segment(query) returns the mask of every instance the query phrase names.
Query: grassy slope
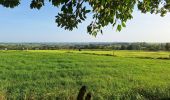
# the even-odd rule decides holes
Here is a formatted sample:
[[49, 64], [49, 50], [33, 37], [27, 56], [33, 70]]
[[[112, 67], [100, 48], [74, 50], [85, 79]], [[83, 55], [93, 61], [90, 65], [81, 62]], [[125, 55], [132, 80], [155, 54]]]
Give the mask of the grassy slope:
[[170, 98], [170, 60], [150, 59], [128, 58], [97, 55], [81, 54], [76, 53], [78, 52], [71, 53], [67, 53], [67, 51], [0, 51], [0, 98], [12, 98], [17, 99], [22, 98], [43, 99], [52, 99], [57, 98], [62, 100], [67, 99], [75, 99], [79, 88], [83, 85], [87, 85], [90, 91], [92, 92], [94, 99], [99, 100], [113, 99], [120, 98], [125, 99], [147, 98], [151, 99], [160, 98]]

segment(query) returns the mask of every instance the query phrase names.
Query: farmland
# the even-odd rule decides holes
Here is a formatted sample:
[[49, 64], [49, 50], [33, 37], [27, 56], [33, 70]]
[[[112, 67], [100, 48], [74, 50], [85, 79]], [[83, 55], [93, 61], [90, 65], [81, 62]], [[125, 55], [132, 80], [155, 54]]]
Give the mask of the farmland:
[[94, 100], [115, 100], [119, 99], [126, 100], [143, 100], [147, 99], [151, 100], [156, 99], [166, 99], [170, 98], [170, 63], [169, 56], [170, 52], [155, 52], [133, 51], [94, 51], [88, 50], [84, 51], [62, 50], [38, 50], [18, 51], [12, 50], [14, 51], [0, 51], [0, 99], [4, 100], [8, 99], [25, 100], [47, 100], [47, 99], [51, 100], [55, 99], [60, 100], [75, 100], [79, 90], [84, 84], [88, 87], [88, 91], [92, 93]]

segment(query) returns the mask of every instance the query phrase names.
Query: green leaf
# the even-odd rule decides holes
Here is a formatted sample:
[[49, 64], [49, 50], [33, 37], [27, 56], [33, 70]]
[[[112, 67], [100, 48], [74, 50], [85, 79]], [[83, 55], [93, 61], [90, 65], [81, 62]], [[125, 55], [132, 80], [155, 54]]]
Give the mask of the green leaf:
[[126, 27], [126, 26], [125, 22], [122, 22], [122, 26], [125, 27]]
[[122, 28], [121, 25], [118, 25], [117, 27], [117, 31], [119, 31], [120, 32]]

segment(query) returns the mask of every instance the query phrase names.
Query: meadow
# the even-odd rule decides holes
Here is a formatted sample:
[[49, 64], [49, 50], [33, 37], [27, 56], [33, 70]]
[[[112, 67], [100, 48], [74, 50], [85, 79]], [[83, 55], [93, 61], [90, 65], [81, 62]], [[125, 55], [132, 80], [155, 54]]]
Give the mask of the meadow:
[[169, 100], [170, 98], [170, 52], [157, 52], [135, 51], [94, 51], [88, 50], [84, 51], [62, 50], [31, 50], [27, 51], [0, 51], [0, 100], [76, 100], [77, 95], [80, 88], [84, 85], [88, 86], [88, 91], [92, 93], [93, 100]]

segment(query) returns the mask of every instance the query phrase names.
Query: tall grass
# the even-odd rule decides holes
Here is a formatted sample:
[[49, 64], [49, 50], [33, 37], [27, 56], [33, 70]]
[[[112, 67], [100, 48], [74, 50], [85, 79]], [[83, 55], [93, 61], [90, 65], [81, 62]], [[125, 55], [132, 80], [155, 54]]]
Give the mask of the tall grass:
[[[69, 54], [68, 51], [0, 51], [0, 99], [13, 99], [20, 100], [18, 99], [26, 100], [30, 99], [37, 100], [57, 99], [58, 100], [75, 100], [77, 96], [79, 89], [82, 85], [86, 85], [91, 92], [94, 100], [115, 100], [120, 99], [125, 100], [140, 99], [138, 100], [147, 99], [153, 100], [156, 99], [166, 99], [170, 98], [170, 60], [156, 59], [144, 59], [123, 57], [117, 56], [118, 57], [99, 55], [92, 55], [81, 53], [71, 50]], [[130, 54], [131, 53], [140, 53], [138, 52], [131, 52], [125, 51]], [[154, 53], [149, 54], [155, 56]], [[90, 51], [87, 52], [90, 53]], [[148, 52], [145, 53], [148, 54]]]

